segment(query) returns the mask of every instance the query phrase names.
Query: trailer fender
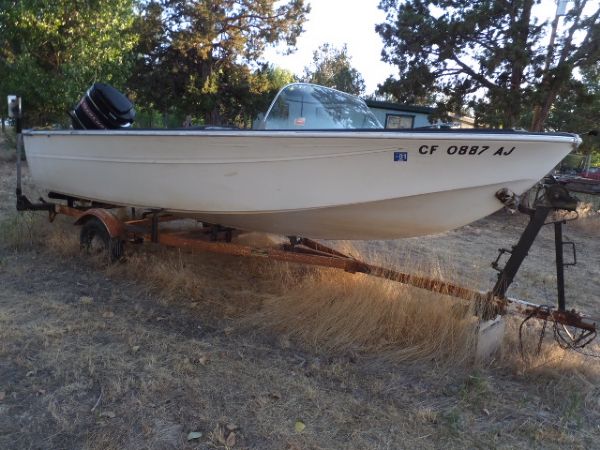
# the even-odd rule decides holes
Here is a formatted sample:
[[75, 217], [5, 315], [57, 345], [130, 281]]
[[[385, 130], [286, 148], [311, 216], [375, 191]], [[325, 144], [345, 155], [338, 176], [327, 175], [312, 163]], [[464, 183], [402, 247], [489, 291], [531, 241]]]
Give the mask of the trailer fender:
[[74, 223], [77, 225], [82, 225], [92, 218], [96, 218], [102, 222], [109, 234], [111, 238], [126, 239], [126, 231], [124, 223], [111, 212], [105, 209], [95, 208], [91, 209], [87, 210], [81, 215], [77, 219]]

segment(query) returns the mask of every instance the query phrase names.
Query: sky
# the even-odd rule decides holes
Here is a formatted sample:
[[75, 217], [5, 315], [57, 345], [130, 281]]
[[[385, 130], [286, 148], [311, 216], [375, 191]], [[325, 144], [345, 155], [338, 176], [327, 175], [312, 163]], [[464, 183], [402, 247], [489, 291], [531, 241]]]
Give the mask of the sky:
[[[304, 27], [304, 31], [298, 39], [296, 52], [290, 55], [283, 55], [286, 45], [268, 49], [264, 56], [267, 61], [277, 66], [288, 70], [297, 75], [302, 75], [305, 66], [310, 65], [314, 51], [321, 45], [328, 42], [339, 48], [346, 44], [351, 58], [352, 66], [358, 70], [365, 80], [367, 94], [373, 93], [382, 82], [390, 75], [397, 76], [397, 69], [381, 61], [383, 42], [375, 30], [375, 25], [385, 21], [385, 13], [378, 9], [379, 0], [310, 0], [311, 9]], [[535, 7], [534, 14], [540, 21], [554, 16], [556, 9], [555, 0], [543, 0], [541, 5]]]
[[310, 0], [311, 9], [304, 27], [304, 32], [297, 40], [297, 50], [294, 54], [286, 56], [282, 55], [285, 46], [268, 50], [265, 55], [266, 60], [275, 65], [289, 70], [293, 73], [299, 75], [303, 73], [304, 67], [310, 65], [314, 51], [322, 44], [328, 42], [339, 48], [345, 43], [348, 47], [348, 52], [351, 58], [352, 66], [358, 70], [365, 80], [367, 94], [371, 93], [377, 88], [377, 84], [383, 82], [388, 75], [397, 73], [393, 67], [381, 61], [381, 52], [383, 44], [379, 36], [375, 31], [375, 25], [385, 21], [385, 14], [377, 8], [380, 0]]

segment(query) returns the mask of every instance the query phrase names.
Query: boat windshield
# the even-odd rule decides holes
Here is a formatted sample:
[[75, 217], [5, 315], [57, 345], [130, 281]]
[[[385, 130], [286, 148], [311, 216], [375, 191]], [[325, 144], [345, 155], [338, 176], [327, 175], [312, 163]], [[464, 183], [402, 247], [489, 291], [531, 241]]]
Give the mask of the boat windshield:
[[263, 128], [268, 129], [283, 129], [290, 130], [313, 129], [350, 129], [383, 128], [377, 119], [362, 99], [355, 96], [332, 89], [317, 85], [302, 83], [295, 83], [286, 86], [280, 91], [273, 101], [263, 122]]

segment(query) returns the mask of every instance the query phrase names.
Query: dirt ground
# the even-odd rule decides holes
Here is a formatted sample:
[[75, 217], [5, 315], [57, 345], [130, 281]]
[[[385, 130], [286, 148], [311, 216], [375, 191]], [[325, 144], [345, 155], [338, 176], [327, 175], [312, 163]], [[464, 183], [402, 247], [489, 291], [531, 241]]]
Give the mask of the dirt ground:
[[[287, 449], [509, 448], [600, 448], [600, 361], [560, 350], [548, 337], [543, 359], [519, 362], [514, 328], [510, 328], [502, 356], [485, 364], [444, 365], [436, 362], [402, 363], [378, 355], [349, 351], [331, 351], [299, 342], [277, 332], [249, 326], [240, 313], [243, 307], [254, 311], [283, 288], [252, 261], [212, 255], [181, 256], [177, 250], [150, 249], [141, 251], [181, 262], [181, 274], [193, 263], [197, 274], [192, 295], [174, 281], [166, 292], [163, 281], [154, 283], [142, 266], [127, 262], [113, 269], [74, 251], [77, 230], [67, 223], [50, 225], [32, 216], [17, 216], [14, 211], [14, 163], [3, 156], [0, 167], [0, 449], [210, 449], [214, 448]], [[468, 286], [487, 290], [496, 274], [489, 266], [499, 248], [515, 244], [526, 219], [500, 212], [461, 229], [426, 238], [356, 244], [357, 251], [371, 259], [403, 269], [423, 269]], [[568, 225], [566, 237], [578, 244], [578, 266], [567, 269], [567, 303], [590, 313], [600, 313], [600, 221], [593, 217]], [[536, 243], [509, 294], [541, 303], [554, 303], [553, 230], [547, 229]], [[57, 239], [53, 227], [60, 227], [65, 232]], [[25, 171], [28, 192], [34, 192]], [[597, 345], [588, 350], [600, 353]]]

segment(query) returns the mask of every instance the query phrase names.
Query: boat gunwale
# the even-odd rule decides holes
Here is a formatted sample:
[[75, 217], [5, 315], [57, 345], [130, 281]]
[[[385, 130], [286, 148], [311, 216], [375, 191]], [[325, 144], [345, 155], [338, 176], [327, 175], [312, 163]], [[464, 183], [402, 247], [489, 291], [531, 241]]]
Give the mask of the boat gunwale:
[[419, 129], [408, 129], [404, 130], [390, 129], [291, 130], [261, 130], [221, 129], [217, 130], [199, 129], [138, 129], [116, 130], [42, 130], [28, 129], [23, 131], [24, 136], [137, 136], [192, 137], [251, 137], [274, 138], [340, 138], [377, 139], [420, 139], [437, 140], [484, 139], [498, 141], [503, 140], [507, 141], [568, 142], [579, 144], [582, 139], [576, 134], [561, 132], [535, 132], [508, 130], [474, 129], [439, 130]]

